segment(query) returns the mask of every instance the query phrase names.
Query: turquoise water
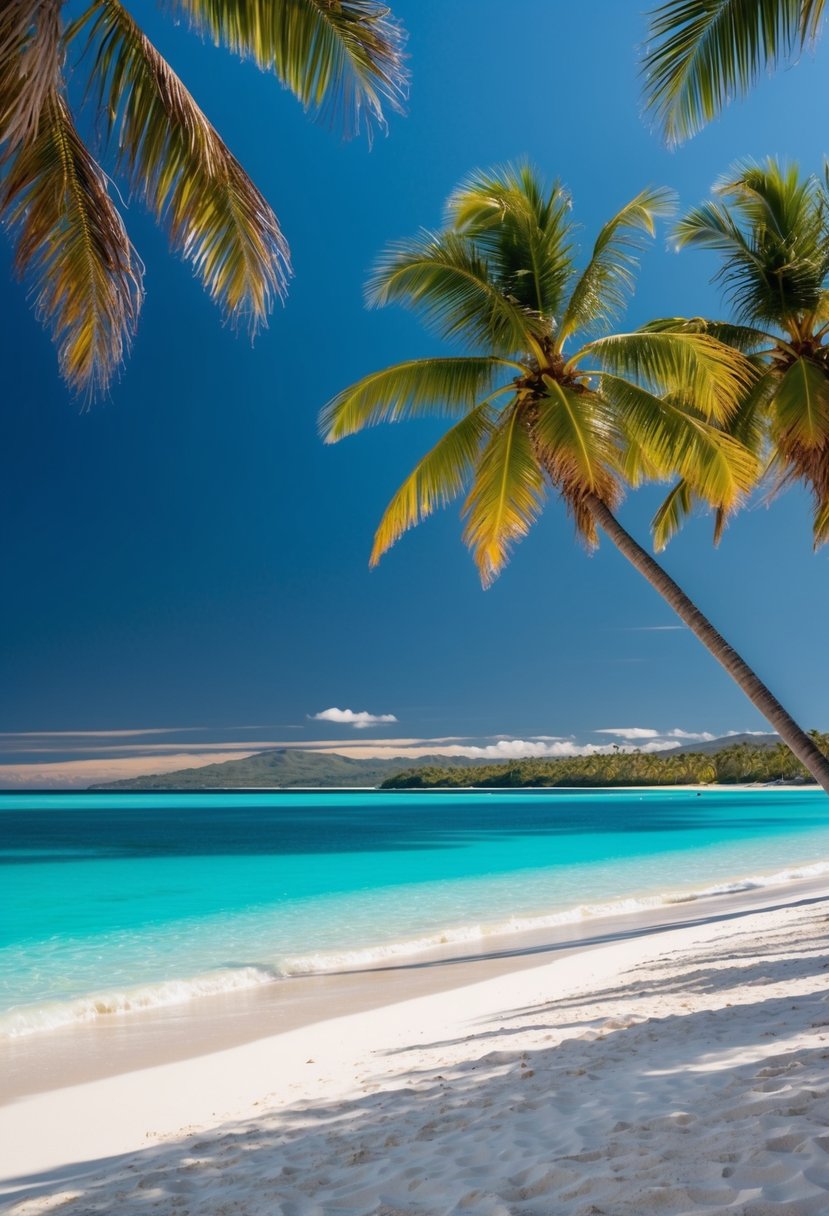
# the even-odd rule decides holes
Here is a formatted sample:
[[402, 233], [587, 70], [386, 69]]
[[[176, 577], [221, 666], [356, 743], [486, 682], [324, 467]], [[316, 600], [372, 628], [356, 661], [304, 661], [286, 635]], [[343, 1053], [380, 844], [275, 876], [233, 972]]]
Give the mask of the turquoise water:
[[0, 1035], [27, 1033], [136, 1008], [172, 1003], [305, 971], [330, 969], [416, 953], [440, 942], [469, 941], [496, 934], [811, 874], [829, 873], [829, 802], [819, 790], [794, 789], [751, 792], [569, 791], [420, 794], [356, 793], [71, 795], [0, 795]]

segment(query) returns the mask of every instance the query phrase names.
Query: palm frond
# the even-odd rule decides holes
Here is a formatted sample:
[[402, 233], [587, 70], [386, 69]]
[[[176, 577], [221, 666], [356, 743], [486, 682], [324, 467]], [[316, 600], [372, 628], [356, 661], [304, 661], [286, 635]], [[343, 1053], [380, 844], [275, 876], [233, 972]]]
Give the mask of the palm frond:
[[494, 357], [443, 357], [408, 361], [371, 374], [336, 395], [324, 408], [320, 416], [320, 431], [326, 443], [332, 443], [370, 426], [424, 415], [457, 416], [466, 412], [492, 388], [499, 373], [503, 377], [505, 371], [526, 371], [521, 364]]
[[251, 58], [263, 69], [272, 70], [305, 107], [330, 121], [338, 119], [347, 135], [356, 134], [362, 129], [385, 128], [384, 106], [400, 112], [407, 92], [408, 76], [404, 63], [404, 32], [386, 5], [375, 0], [165, 0], [174, 12], [184, 13], [193, 27], [207, 34], [218, 45], [223, 44], [241, 56]]
[[57, 345], [61, 373], [73, 390], [93, 396], [105, 392], [129, 345], [142, 299], [140, 264], [108, 192], [106, 177], [79, 137], [62, 94], [52, 93], [42, 106], [35, 135], [19, 145], [6, 164], [0, 191], [0, 213], [16, 244], [15, 267], [19, 276], [30, 282], [37, 316], [48, 326]]
[[711, 320], [699, 317], [689, 318], [677, 317], [656, 318], [642, 327], [644, 332], [663, 332], [704, 334], [746, 355], [750, 355], [772, 342], [777, 342], [776, 336], [751, 326], [744, 326], [734, 323]]
[[654, 237], [656, 219], [671, 214], [675, 204], [675, 193], [659, 187], [640, 192], [603, 226], [595, 243], [589, 263], [573, 288], [560, 325], [560, 342], [579, 329], [613, 321], [622, 313], [634, 288], [640, 253], [647, 237]]
[[647, 50], [644, 59], [646, 107], [670, 144], [677, 144], [695, 134], [735, 98], [744, 95], [767, 67], [778, 64], [815, 37], [823, 10], [823, 0], [666, 0], [650, 12]]
[[22, 143], [34, 137], [37, 133], [41, 113], [53, 94], [60, 90], [60, 76], [63, 53], [61, 30], [60, 0], [6, 0], [0, 8], [0, 148], [4, 148], [3, 156], [8, 156]]
[[676, 227], [675, 235], [679, 248], [692, 245], [720, 253], [722, 265], [715, 279], [721, 283], [739, 321], [765, 325], [785, 325], [788, 318], [817, 309], [821, 304], [826, 276], [829, 272], [829, 232], [825, 194], [814, 176], [801, 177], [795, 166], [787, 166], [770, 159], [763, 164], [739, 163], [716, 187], [722, 201], [709, 201], [692, 210]]
[[445, 338], [465, 340], [491, 353], [506, 356], [530, 349], [534, 337], [544, 333], [543, 319], [504, 294], [490, 276], [487, 262], [468, 239], [453, 233], [434, 234], [424, 231], [412, 240], [391, 244], [378, 261], [367, 288], [367, 301], [372, 306], [383, 306], [397, 301], [419, 313], [427, 326]]
[[560, 311], [566, 287], [573, 273], [573, 229], [570, 194], [557, 182], [546, 190], [535, 171], [527, 164], [486, 171], [477, 171], [454, 191], [447, 205], [447, 217], [454, 230], [468, 238], [483, 255], [501, 291], [526, 309], [552, 320]]
[[756, 378], [756, 370], [743, 355], [706, 334], [662, 331], [638, 331], [599, 339], [584, 346], [573, 362], [579, 361], [588, 354], [597, 357], [603, 367], [612, 373], [631, 378], [659, 394], [679, 395], [709, 421], [724, 422], [737, 407], [742, 396]]
[[534, 453], [529, 434], [518, 409], [509, 409], [492, 433], [477, 463], [471, 487], [463, 508], [465, 523], [463, 539], [472, 552], [484, 587], [490, 586], [508, 560], [513, 545], [525, 535], [540, 513], [544, 497], [544, 479]]
[[799, 358], [793, 362], [778, 381], [774, 395], [774, 428], [775, 438], [784, 453], [792, 445], [808, 448], [821, 448], [829, 443], [829, 382], [825, 370], [807, 358]]
[[395, 494], [384, 513], [375, 536], [369, 565], [376, 566], [385, 552], [408, 530], [418, 524], [437, 508], [446, 505], [462, 493], [470, 481], [481, 447], [492, 431], [492, 409], [485, 401], [473, 409], [444, 435], [417, 465]]
[[97, 88], [99, 110], [117, 146], [120, 166], [127, 174], [132, 186], [167, 229], [171, 244], [191, 265], [195, 273], [226, 318], [235, 325], [245, 320], [252, 335], [266, 321], [276, 296], [283, 297], [290, 269], [287, 245], [273, 211], [168, 64], [147, 39], [118, 0], [93, 0], [83, 20], [88, 23], [88, 42], [94, 56], [91, 79]]
[[671, 490], [654, 515], [651, 524], [654, 547], [657, 552], [661, 552], [678, 532], [693, 508], [693, 500], [690, 488], [685, 480], [680, 480]]
[[731, 511], [756, 484], [760, 466], [758, 456], [731, 435], [706, 421], [699, 413], [690, 410], [669, 395], [656, 396], [640, 386], [620, 377], [604, 373], [601, 378], [601, 392], [617, 409], [620, 424], [641, 447], [647, 459], [663, 477], [677, 475], [686, 481], [691, 491], [709, 505]]

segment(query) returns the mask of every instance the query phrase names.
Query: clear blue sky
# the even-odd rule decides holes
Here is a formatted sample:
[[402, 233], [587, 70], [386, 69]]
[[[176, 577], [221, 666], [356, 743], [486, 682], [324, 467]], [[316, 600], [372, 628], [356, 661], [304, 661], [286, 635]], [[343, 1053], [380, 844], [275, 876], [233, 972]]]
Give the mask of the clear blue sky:
[[[366, 312], [360, 297], [366, 272], [384, 242], [438, 222], [447, 192], [472, 168], [524, 156], [570, 185], [587, 240], [609, 214], [647, 182], [673, 185], [690, 206], [739, 155], [785, 154], [816, 170], [822, 164], [829, 99], [826, 51], [771, 80], [681, 151], [669, 154], [639, 119], [636, 46], [645, 31], [638, 5], [605, 0], [587, 6], [531, 0], [395, 0], [408, 31], [412, 88], [409, 109], [371, 149], [312, 124], [275, 80], [175, 27], [150, 5], [132, 6], [279, 213], [291, 244], [296, 275], [289, 298], [254, 346], [223, 328], [207, 299], [136, 203], [126, 217], [146, 266], [147, 298], [134, 351], [109, 401], [82, 413], [57, 379], [53, 349], [31, 314], [21, 287], [8, 281], [9, 246], [2, 244], [0, 355], [6, 372], [0, 458], [3, 534], [0, 729], [11, 732], [198, 725], [304, 724], [306, 715], [333, 705], [396, 715], [404, 735], [571, 734], [625, 724], [715, 731], [762, 727], [762, 720], [687, 632], [644, 630], [673, 620], [658, 598], [607, 544], [591, 558], [575, 543], [569, 521], [554, 502], [494, 589], [482, 592], [452, 509], [406, 537], [374, 573], [366, 566], [373, 526], [396, 484], [435, 434], [430, 423], [382, 429], [326, 449], [315, 435], [317, 410], [342, 385], [386, 363], [437, 349], [411, 316], [399, 311]], [[714, 552], [708, 520], [699, 520], [668, 550], [665, 563], [805, 724], [829, 729], [828, 553], [812, 554], [807, 500], [794, 492], [772, 505], [743, 513]], [[720, 312], [706, 255], [669, 253], [664, 233], [644, 264], [630, 326], [657, 314]], [[649, 490], [627, 501], [621, 518], [641, 539], [658, 496]], [[298, 735], [333, 735], [325, 724]]]

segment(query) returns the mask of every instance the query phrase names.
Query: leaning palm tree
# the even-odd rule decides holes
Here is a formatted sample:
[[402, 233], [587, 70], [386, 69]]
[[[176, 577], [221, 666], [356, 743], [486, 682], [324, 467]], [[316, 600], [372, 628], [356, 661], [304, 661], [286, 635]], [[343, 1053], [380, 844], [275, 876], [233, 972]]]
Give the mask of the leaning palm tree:
[[746, 93], [765, 70], [793, 60], [803, 50], [814, 45], [821, 27], [825, 0], [665, 0], [649, 13], [649, 32], [643, 68], [646, 79], [646, 108], [672, 145], [683, 142], [716, 117], [731, 100]]
[[[758, 451], [764, 442], [774, 491], [798, 482], [810, 491], [814, 502], [813, 533], [816, 548], [829, 540], [829, 264], [829, 183], [771, 159], [762, 164], [740, 163], [716, 186], [717, 198], [692, 210], [677, 226], [676, 237], [680, 247], [692, 246], [715, 251], [722, 260], [718, 275], [735, 317], [727, 323], [698, 319], [666, 318], [654, 324], [663, 331], [708, 333], [751, 355], [760, 374], [733, 416], [753, 437], [749, 445]], [[671, 495], [685, 494], [684, 509], [689, 508], [687, 487], [676, 486]], [[671, 524], [674, 528], [680, 521], [681, 510]]]
[[584, 268], [577, 273], [570, 199], [560, 185], [545, 189], [529, 167], [474, 174], [449, 200], [447, 229], [395, 245], [381, 258], [367, 293], [373, 305], [401, 302], [415, 309], [442, 336], [463, 341], [473, 353], [407, 361], [370, 375], [338, 394], [321, 413], [321, 431], [330, 443], [374, 424], [433, 414], [457, 419], [405, 480], [387, 508], [375, 536], [372, 565], [406, 530], [463, 493], [464, 537], [486, 586], [502, 571], [513, 545], [529, 531], [550, 491], [556, 492], [573, 518], [578, 536], [594, 547], [601, 529], [728, 671], [829, 793], [829, 762], [691, 600], [615, 517], [624, 484], [678, 473], [693, 494], [720, 511], [730, 511], [752, 487], [758, 470], [755, 456], [726, 429], [755, 373], [743, 356], [706, 333], [665, 331], [606, 333], [634, 284], [638, 248], [671, 203], [666, 191], [646, 189], [603, 226]]
[[[16, 272], [29, 283], [38, 317], [48, 326], [57, 345], [61, 373], [71, 388], [93, 396], [106, 390], [131, 342], [142, 300], [142, 267], [113, 198], [103, 159], [109, 153], [115, 170], [167, 231], [172, 248], [186, 260], [227, 321], [246, 324], [253, 335], [266, 320], [275, 297], [283, 297], [290, 272], [288, 247], [275, 214], [176, 74], [144, 34], [121, 0], [93, 0], [70, 22], [62, 0], [4, 0], [0, 7], [0, 219], [16, 243]], [[329, 117], [341, 115], [347, 134], [383, 123], [383, 105], [399, 106], [404, 83], [401, 30], [378, 0], [165, 0], [172, 16], [186, 19], [193, 29], [272, 72], [310, 109]], [[66, 86], [71, 69], [87, 74], [86, 95], [98, 114], [99, 147], [91, 151], [80, 135]]]

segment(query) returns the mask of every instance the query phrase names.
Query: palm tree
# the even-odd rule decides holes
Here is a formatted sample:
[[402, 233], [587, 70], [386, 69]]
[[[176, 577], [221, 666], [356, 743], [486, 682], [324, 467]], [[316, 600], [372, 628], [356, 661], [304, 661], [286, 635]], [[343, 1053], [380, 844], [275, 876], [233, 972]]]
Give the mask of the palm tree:
[[763, 73], [783, 62], [791, 61], [803, 50], [814, 45], [821, 27], [825, 0], [665, 0], [649, 13], [649, 32], [643, 68], [646, 79], [646, 107], [671, 144], [678, 144], [697, 133], [734, 98], [745, 94]]
[[486, 587], [501, 571], [513, 546], [535, 522], [550, 489], [558, 493], [573, 518], [578, 535], [590, 546], [597, 545], [600, 528], [709, 649], [829, 793], [829, 762], [672, 578], [615, 518], [623, 484], [678, 473], [693, 493], [719, 510], [730, 511], [753, 485], [757, 469], [755, 455], [724, 430], [754, 374], [742, 355], [707, 334], [669, 331], [606, 333], [633, 286], [637, 251], [671, 201], [665, 190], [646, 190], [635, 197], [602, 227], [584, 270], [576, 272], [570, 198], [559, 184], [546, 190], [531, 169], [508, 169], [474, 175], [449, 199], [446, 229], [391, 246], [381, 259], [367, 291], [371, 304], [401, 302], [415, 309], [441, 336], [466, 342], [474, 354], [409, 360], [367, 376], [339, 394], [322, 410], [321, 431], [329, 443], [378, 423], [434, 414], [457, 419], [401, 485], [378, 525], [371, 565], [408, 529], [464, 492], [464, 535]]
[[[814, 176], [801, 177], [796, 167], [769, 159], [762, 164], [740, 163], [716, 186], [717, 198], [694, 209], [677, 225], [676, 236], [679, 247], [693, 246], [718, 252], [722, 262], [718, 276], [734, 313], [734, 322], [714, 322], [701, 319], [666, 318], [654, 324], [663, 331], [708, 333], [750, 354], [761, 374], [733, 416], [743, 429], [742, 440], [758, 451], [765, 441], [776, 490], [799, 481], [810, 490], [814, 503], [813, 531], [815, 548], [829, 540], [829, 259], [829, 183]], [[686, 490], [684, 508], [691, 506]]]
[[[289, 250], [275, 214], [176, 74], [144, 34], [121, 0], [92, 0], [74, 21], [66, 21], [63, 0], [4, 0], [0, 7], [0, 219], [16, 241], [15, 271], [29, 283], [38, 317], [48, 326], [57, 345], [61, 373], [72, 389], [92, 396], [105, 392], [129, 347], [141, 306], [143, 269], [113, 198], [107, 173], [80, 136], [67, 91], [68, 69], [86, 69], [86, 93], [98, 114], [102, 152], [111, 151], [115, 168], [168, 232], [171, 247], [186, 260], [224, 316], [233, 324], [245, 323], [253, 335], [266, 320], [275, 297], [283, 297], [290, 272]], [[339, 113], [348, 134], [383, 123], [383, 105], [399, 106], [404, 86], [401, 30], [378, 0], [168, 0], [167, 7], [195, 30], [270, 71], [308, 108], [330, 118]]]

